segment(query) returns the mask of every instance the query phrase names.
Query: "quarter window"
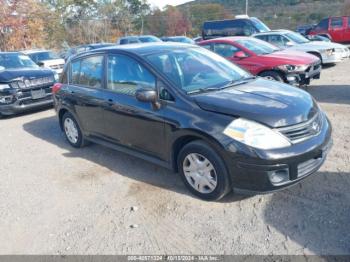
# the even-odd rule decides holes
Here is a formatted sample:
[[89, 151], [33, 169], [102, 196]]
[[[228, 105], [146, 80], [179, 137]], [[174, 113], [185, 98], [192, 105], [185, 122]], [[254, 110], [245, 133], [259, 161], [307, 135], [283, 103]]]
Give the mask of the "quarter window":
[[78, 60], [72, 63], [72, 84], [80, 85], [95, 88], [101, 88], [102, 84], [103, 62], [103, 56], [94, 56]]
[[233, 56], [236, 52], [240, 51], [240, 49], [232, 45], [228, 44], [220, 43], [218, 43], [214, 45], [214, 52], [224, 57], [233, 57]]
[[343, 26], [343, 19], [340, 17], [336, 17], [338, 18], [332, 18], [331, 21], [331, 27], [334, 28], [342, 28]]
[[131, 58], [124, 55], [113, 55], [108, 58], [108, 78], [107, 89], [118, 93], [135, 96], [136, 90], [142, 87], [143, 88], [155, 90], [155, 77], [143, 66], [135, 60]]

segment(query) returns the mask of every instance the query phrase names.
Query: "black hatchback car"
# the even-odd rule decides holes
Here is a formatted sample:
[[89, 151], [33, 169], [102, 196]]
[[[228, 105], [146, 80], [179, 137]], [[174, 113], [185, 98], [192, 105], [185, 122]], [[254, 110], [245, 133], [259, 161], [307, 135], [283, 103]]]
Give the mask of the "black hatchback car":
[[308, 93], [288, 85], [255, 77], [221, 57], [203, 48], [185, 44], [154, 43], [138, 45], [128, 45], [97, 50], [77, 56], [66, 65], [61, 83], [55, 85], [53, 89], [55, 106], [61, 127], [69, 143], [75, 147], [81, 147], [89, 140], [145, 159], [179, 172], [190, 191], [203, 199], [212, 200], [221, 198], [232, 189], [259, 192], [275, 191], [294, 184], [316, 172], [325, 160], [331, 141], [331, 126], [325, 114]]
[[0, 117], [4, 115], [10, 115], [30, 110], [49, 106], [53, 103], [51, 89], [56, 80], [58, 80], [58, 74], [49, 69], [44, 69], [35, 64], [29, 57], [23, 54], [15, 52], [4, 52], [0, 54]]

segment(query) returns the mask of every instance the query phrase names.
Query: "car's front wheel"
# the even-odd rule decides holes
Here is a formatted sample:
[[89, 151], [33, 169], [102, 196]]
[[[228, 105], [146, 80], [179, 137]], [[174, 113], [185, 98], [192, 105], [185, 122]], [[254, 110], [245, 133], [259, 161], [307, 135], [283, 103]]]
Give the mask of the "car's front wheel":
[[205, 200], [218, 200], [225, 196], [231, 189], [231, 185], [226, 167], [220, 156], [207, 144], [202, 141], [195, 141], [188, 144], [180, 151], [178, 159], [178, 168], [184, 182], [188, 189], [195, 195]]
[[85, 142], [80, 128], [77, 122], [72, 114], [68, 112], [67, 112], [63, 115], [62, 120], [62, 125], [65, 136], [67, 140], [73, 147], [77, 147], [77, 148], [85, 146]]

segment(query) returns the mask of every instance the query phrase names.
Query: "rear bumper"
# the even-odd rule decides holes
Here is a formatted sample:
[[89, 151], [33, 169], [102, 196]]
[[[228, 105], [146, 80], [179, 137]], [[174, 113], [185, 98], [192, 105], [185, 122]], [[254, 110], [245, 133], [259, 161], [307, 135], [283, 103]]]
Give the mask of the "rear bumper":
[[[233, 184], [234, 190], [239, 193], [267, 193], [281, 190], [296, 184], [302, 180], [316, 173], [323, 164], [332, 145], [331, 132], [331, 127], [328, 121], [319, 135], [301, 143], [295, 144], [288, 148], [273, 150], [269, 152], [246, 152], [245, 157], [239, 156], [237, 159], [237, 146], [226, 149], [232, 152], [229, 160], [226, 160]], [[286, 179], [281, 182], [274, 182], [272, 178], [281, 173]]]

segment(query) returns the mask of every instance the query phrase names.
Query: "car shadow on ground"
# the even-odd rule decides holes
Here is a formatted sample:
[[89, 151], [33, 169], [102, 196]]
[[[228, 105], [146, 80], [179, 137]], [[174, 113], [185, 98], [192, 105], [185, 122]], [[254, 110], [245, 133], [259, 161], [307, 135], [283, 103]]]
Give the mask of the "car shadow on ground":
[[331, 255], [350, 254], [350, 236], [349, 232], [350, 218], [350, 173], [340, 172], [318, 172], [317, 174], [305, 180], [301, 183], [289, 189], [273, 194], [271, 199], [267, 204], [264, 214], [264, 218], [266, 223], [280, 232], [284, 235], [287, 241], [293, 241], [306, 248], [313, 253]]
[[[59, 147], [67, 151], [62, 155], [67, 158], [81, 158], [97, 164], [110, 170], [113, 172], [150, 185], [162, 188], [193, 197], [184, 186], [180, 176], [172, 171], [132, 156], [95, 144], [90, 144], [84, 148], [76, 149], [69, 145], [59, 127], [57, 116], [52, 116], [32, 121], [23, 125], [24, 130], [34, 136]], [[219, 202], [232, 202], [241, 200], [251, 196], [240, 196], [238, 195], [230, 194]]]
[[344, 104], [350, 104], [350, 85], [313, 85], [315, 86], [310, 86], [305, 90], [308, 91], [317, 101], [318, 102], [323, 103]]

